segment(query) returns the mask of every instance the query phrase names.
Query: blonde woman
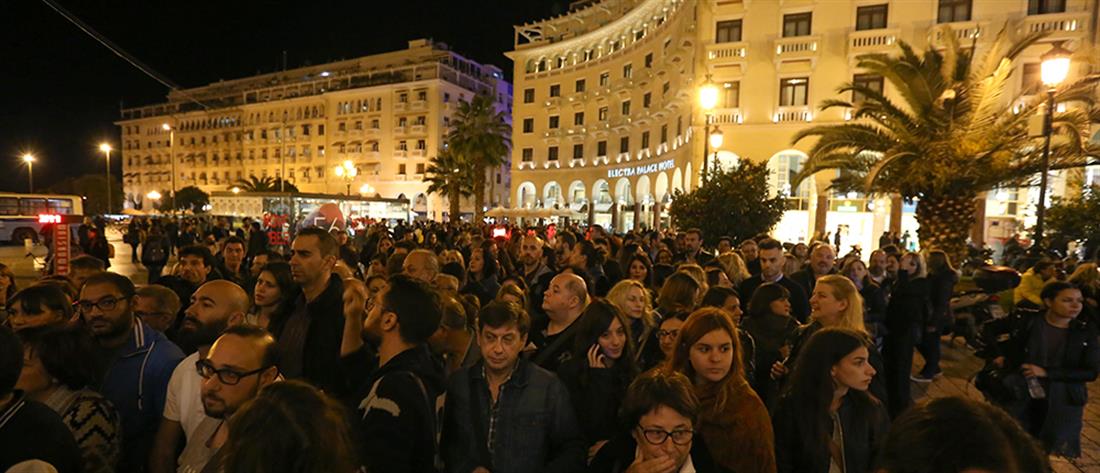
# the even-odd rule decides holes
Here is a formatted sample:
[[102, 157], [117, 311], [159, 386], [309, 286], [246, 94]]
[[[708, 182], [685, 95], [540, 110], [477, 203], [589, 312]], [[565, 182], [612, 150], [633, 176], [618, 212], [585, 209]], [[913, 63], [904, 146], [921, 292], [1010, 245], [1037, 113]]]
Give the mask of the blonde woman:
[[635, 358], [641, 368], [648, 369], [661, 358], [659, 343], [656, 336], [658, 323], [651, 304], [651, 297], [647, 289], [637, 280], [625, 279], [614, 285], [607, 295], [607, 300], [619, 308], [627, 317], [630, 322], [630, 333], [635, 337]]
[[[863, 298], [852, 281], [842, 275], [827, 275], [818, 279], [810, 299], [811, 311], [810, 323], [802, 327], [793, 341], [790, 354], [786, 360], [775, 363], [772, 367], [772, 378], [778, 380], [786, 376], [795, 363], [801, 349], [814, 333], [824, 328], [838, 327], [853, 330], [865, 338], [870, 352], [869, 361], [878, 373], [883, 373], [884, 360], [882, 356], [874, 346], [864, 324]], [[871, 385], [870, 391], [877, 399], [886, 400], [886, 386], [881, 376], [876, 376]], [[908, 368], [904, 373], [908, 380]]]
[[744, 260], [735, 251], [729, 251], [719, 256], [717, 260], [725, 272], [727, 277], [735, 287], [739, 287], [742, 281], [751, 277]]
[[1085, 310], [1082, 314], [1094, 318], [1097, 314], [1098, 302], [1100, 302], [1100, 271], [1096, 263], [1085, 263], [1078, 266], [1068, 278], [1067, 281], [1074, 284], [1081, 290], [1085, 305]]

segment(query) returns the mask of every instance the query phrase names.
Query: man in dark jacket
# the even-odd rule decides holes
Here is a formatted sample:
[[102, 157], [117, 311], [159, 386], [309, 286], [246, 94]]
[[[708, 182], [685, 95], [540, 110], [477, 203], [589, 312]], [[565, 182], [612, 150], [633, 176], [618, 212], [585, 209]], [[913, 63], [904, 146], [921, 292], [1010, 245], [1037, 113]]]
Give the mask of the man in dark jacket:
[[365, 323], [364, 334], [378, 349], [378, 368], [368, 377], [364, 386], [366, 393], [358, 404], [359, 428], [362, 440], [359, 450], [368, 472], [407, 473], [435, 472], [438, 443], [437, 431], [438, 409], [444, 389], [444, 371], [432, 358], [427, 345], [428, 338], [439, 328], [442, 312], [438, 294], [426, 283], [404, 275], [395, 275], [389, 279], [388, 286], [378, 293]]
[[767, 282], [774, 282], [787, 288], [790, 294], [791, 316], [795, 318], [801, 323], [806, 323], [810, 313], [808, 297], [802, 286], [783, 275], [782, 270], [784, 259], [782, 245], [776, 240], [768, 238], [758, 243], [759, 248], [758, 252], [761, 272], [743, 281], [739, 289], [742, 310], [747, 311], [753, 294], [758, 287]]
[[481, 311], [478, 321], [478, 343], [482, 352], [482, 359], [472, 367], [460, 370], [450, 380], [448, 389], [443, 454], [447, 472], [478, 472], [485, 471], [516, 472], [537, 471], [546, 473], [582, 471], [584, 467], [585, 457], [584, 445], [566, 387], [555, 375], [520, 357], [530, 329], [530, 319], [523, 309], [513, 303], [493, 302]]
[[340, 371], [340, 346], [344, 323], [343, 310], [343, 282], [332, 272], [338, 256], [337, 242], [328, 232], [316, 227], [301, 230], [292, 243], [292, 254], [290, 260], [292, 278], [302, 289], [295, 297], [294, 306], [288, 318], [271, 321], [269, 328], [277, 340], [280, 356], [280, 371], [288, 379], [303, 379], [329, 393], [339, 392], [346, 386]]
[[836, 254], [832, 247], [827, 244], [820, 244], [815, 246], [810, 256], [810, 261], [806, 266], [790, 275], [789, 278], [799, 284], [802, 288], [805, 294], [810, 295], [816, 286], [816, 280], [823, 276], [836, 273], [835, 264]]

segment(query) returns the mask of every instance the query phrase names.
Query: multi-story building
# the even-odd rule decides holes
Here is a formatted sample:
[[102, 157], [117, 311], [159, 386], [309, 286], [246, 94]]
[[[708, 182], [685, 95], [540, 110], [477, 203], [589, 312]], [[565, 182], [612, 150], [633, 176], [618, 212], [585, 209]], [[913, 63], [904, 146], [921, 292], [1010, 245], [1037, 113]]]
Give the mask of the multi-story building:
[[[815, 104], [834, 97], [840, 84], [852, 81], [891, 90], [882, 78], [864, 74], [856, 67], [860, 54], [897, 51], [896, 42], [905, 41], [917, 48], [943, 45], [947, 33], [966, 43], [975, 42], [980, 52], [1003, 27], [1014, 33], [1049, 31], [1051, 36], [1025, 52], [1015, 66], [1013, 95], [1039, 83], [1039, 56], [1051, 49], [1052, 40], [1065, 40], [1071, 50], [1097, 46], [1097, 2], [1093, 0], [780, 0], [606, 0], [578, 3], [565, 15], [515, 27], [515, 49], [508, 54], [514, 63], [513, 194], [516, 206], [554, 206], [593, 211], [596, 223], [613, 223], [620, 230], [662, 222], [673, 189], [689, 189], [700, 182], [705, 140], [694, 140], [708, 119], [723, 133], [723, 144], [709, 156], [711, 161], [727, 167], [743, 159], [767, 163], [771, 189], [789, 196], [791, 206], [774, 232], [787, 241], [805, 241], [817, 231], [841, 232], [844, 247], [855, 244], [872, 249], [885, 229], [908, 231], [917, 240], [913, 206], [894, 199], [831, 192], [828, 187], [835, 173], [820, 173], [792, 190], [789, 179], [802, 168], [810, 141], [792, 143], [792, 137], [805, 127], [845, 122], [844, 110], [819, 111]], [[1009, 235], [1033, 219], [1037, 189], [1020, 188], [988, 193], [983, 225], [986, 241]], [[720, 90], [718, 107], [705, 114], [695, 98], [700, 86], [711, 80]], [[1067, 186], [1064, 176], [1054, 178], [1055, 195]], [[1086, 171], [1087, 183], [1099, 174]]]
[[[150, 205], [147, 193], [196, 186], [208, 192], [229, 190], [252, 177], [285, 178], [302, 192], [337, 194], [348, 192], [370, 196], [408, 199], [418, 216], [441, 219], [447, 206], [441, 196], [427, 193], [426, 170], [432, 157], [444, 146], [449, 123], [460, 102], [481, 93], [494, 96], [499, 110], [510, 116], [511, 88], [498, 67], [473, 62], [428, 39], [410, 41], [408, 49], [227, 81], [169, 93], [167, 103], [121, 110], [123, 182], [128, 207]], [[508, 206], [510, 165], [490, 171], [487, 204]], [[335, 170], [349, 160], [356, 169], [354, 178]]]

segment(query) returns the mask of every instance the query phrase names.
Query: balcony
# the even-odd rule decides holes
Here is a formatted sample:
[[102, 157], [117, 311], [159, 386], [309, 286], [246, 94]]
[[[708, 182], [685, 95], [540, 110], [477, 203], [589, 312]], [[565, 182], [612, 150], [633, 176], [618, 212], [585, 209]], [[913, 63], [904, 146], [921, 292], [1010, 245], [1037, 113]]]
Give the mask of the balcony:
[[406, 132], [406, 126], [402, 126], [398, 125], [400, 126], [395, 126], [393, 129], [393, 133], [396, 134], [405, 134]]
[[967, 46], [972, 42], [978, 39], [982, 33], [982, 29], [979, 23], [975, 21], [963, 22], [948, 23], [944, 25], [937, 25], [931, 33], [930, 42], [938, 49], [942, 49], [946, 47], [946, 34], [953, 34], [961, 46]]
[[897, 41], [900, 36], [900, 29], [896, 28], [888, 28], [886, 29], [879, 29], [859, 31], [851, 31], [848, 36], [848, 56], [852, 57], [863, 54], [876, 53], [881, 53], [890, 50]]
[[1038, 32], [1048, 32], [1047, 40], [1062, 40], [1071, 39], [1083, 36], [1088, 29], [1089, 19], [1089, 12], [1083, 11], [1079, 12], [1068, 12], [1026, 16], [1022, 21], [1020, 28], [1021, 35]]
[[398, 149], [393, 152], [393, 157], [403, 158], [407, 157], [407, 150], [402, 150]]
[[815, 35], [813, 36], [804, 36], [785, 38], [780, 38], [775, 40], [776, 61], [787, 61], [817, 58], [820, 40], [820, 36]]
[[422, 149], [414, 149], [409, 151], [409, 155], [410, 157], [421, 158], [425, 156], [425, 154], [426, 150]]
[[747, 56], [748, 46], [748, 42], [731, 42], [706, 45], [706, 59], [709, 67], [722, 67], [728, 65], [741, 64], [745, 64]]
[[719, 109], [715, 109], [712, 114], [712, 123], [719, 124], [739, 124], [743, 123], [743, 116], [739, 108], [721, 108]]
[[410, 133], [415, 134], [424, 134], [426, 131], [426, 125], [412, 125], [410, 128]]
[[413, 102], [412, 101], [410, 109], [413, 110], [426, 110], [427, 108], [427, 101], [425, 100], [418, 100]]
[[793, 106], [791, 107], [779, 107], [773, 115], [773, 123], [787, 123], [808, 122], [812, 121], [813, 116], [809, 106]]
[[401, 102], [399, 101], [394, 103], [394, 110], [397, 111], [404, 111], [408, 109], [408, 103], [406, 102]]

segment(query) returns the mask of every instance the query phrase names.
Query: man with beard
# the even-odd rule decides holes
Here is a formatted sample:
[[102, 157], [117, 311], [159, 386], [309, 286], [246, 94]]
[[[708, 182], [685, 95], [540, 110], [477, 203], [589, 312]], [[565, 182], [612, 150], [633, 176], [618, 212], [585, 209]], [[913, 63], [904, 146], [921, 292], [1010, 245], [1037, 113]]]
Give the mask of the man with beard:
[[835, 262], [836, 258], [836, 254], [832, 246], [825, 244], [819, 244], [813, 248], [810, 257], [810, 261], [806, 266], [790, 275], [790, 279], [798, 283], [802, 288], [806, 294], [812, 294], [816, 284], [816, 280], [823, 276], [836, 273]]
[[[439, 398], [445, 389], [443, 368], [432, 360], [427, 341], [439, 326], [442, 314], [439, 296], [428, 284], [406, 275], [395, 275], [389, 279], [388, 286], [378, 293], [364, 324], [364, 336], [378, 348], [378, 367], [365, 381], [362, 392], [366, 393], [357, 407], [361, 414], [359, 425], [363, 440], [359, 448], [368, 471], [396, 473], [435, 471], [433, 464], [437, 453], [436, 430]], [[357, 318], [362, 318], [362, 310], [348, 312]], [[352, 340], [345, 336], [344, 344], [346, 349]], [[364, 307], [361, 303], [350, 307]]]
[[167, 399], [163, 411], [163, 417], [155, 439], [150, 457], [150, 471], [154, 473], [169, 473], [177, 470], [175, 457], [182, 433], [188, 444], [201, 424], [208, 418], [204, 413], [200, 399], [200, 386], [203, 382], [195, 368], [195, 363], [208, 356], [207, 351], [223, 332], [242, 323], [249, 307], [249, 297], [241, 287], [229, 281], [218, 280], [205, 283], [193, 295], [177, 336], [178, 341], [190, 355], [181, 362], [172, 373], [167, 392]]
[[106, 370], [100, 391], [118, 410], [123, 431], [122, 445], [126, 445], [117, 472], [143, 471], [147, 459], [153, 436], [157, 429], [165, 403], [166, 390], [172, 372], [183, 357], [183, 353], [161, 333], [148, 326], [133, 314], [134, 284], [126, 277], [115, 273], [105, 272], [92, 276], [86, 281], [76, 304], [84, 323], [91, 331], [106, 360]]
[[221, 448], [228, 438], [227, 421], [246, 402], [256, 397], [262, 388], [278, 380], [278, 369], [275, 364], [276, 352], [276, 343], [267, 331], [255, 326], [237, 325], [227, 329], [212, 345], [206, 358], [196, 362], [190, 368], [201, 377], [201, 404], [206, 416], [197, 427], [179, 457], [179, 472], [194, 473], [205, 471], [208, 463], [217, 464]]

